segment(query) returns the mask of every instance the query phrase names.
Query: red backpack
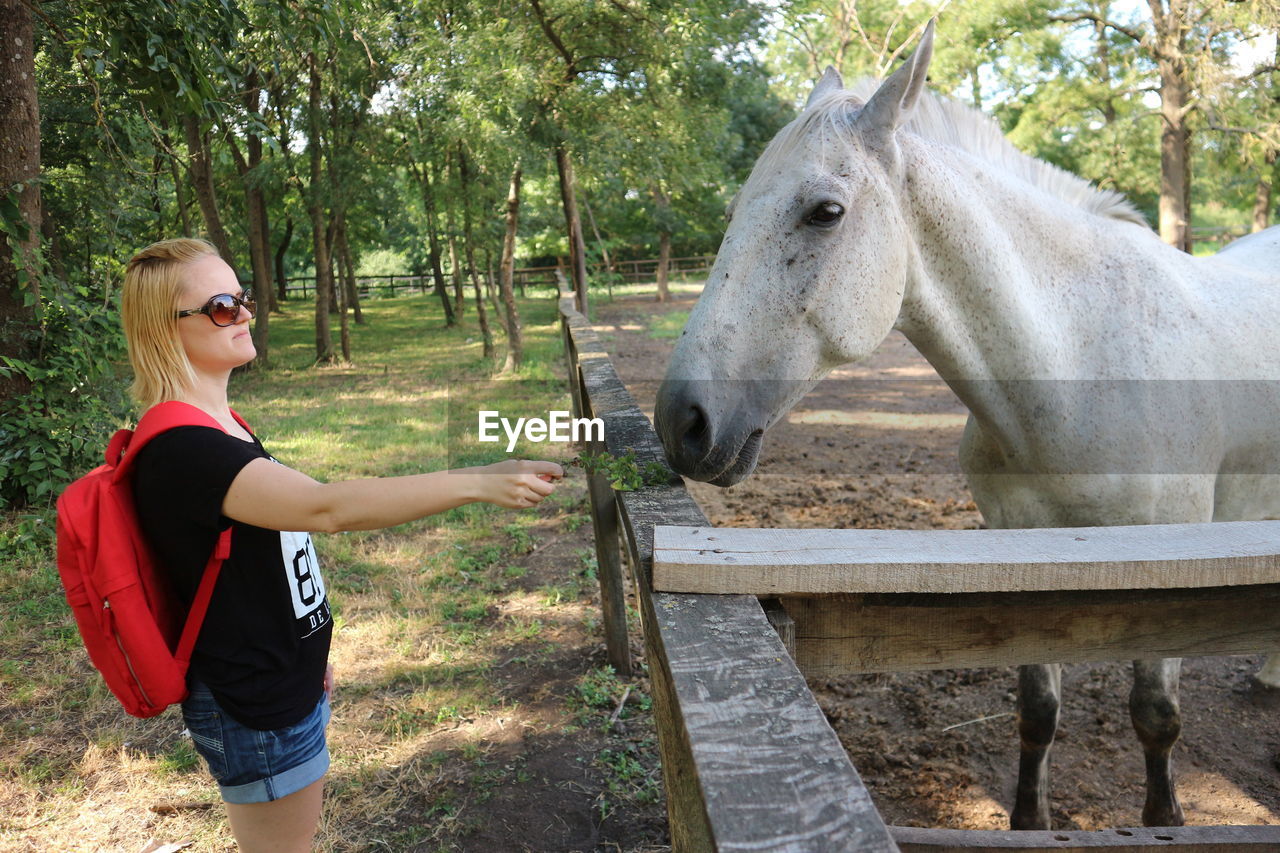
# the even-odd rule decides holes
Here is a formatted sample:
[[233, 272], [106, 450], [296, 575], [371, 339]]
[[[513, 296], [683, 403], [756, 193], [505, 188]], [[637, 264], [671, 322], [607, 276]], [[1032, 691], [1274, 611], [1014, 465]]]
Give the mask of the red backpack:
[[[186, 672], [222, 564], [230, 553], [231, 529], [223, 530], [205, 569], [185, 623], [181, 626], [181, 606], [173, 599], [165, 572], [157, 565], [139, 527], [132, 494], [131, 463], [145, 444], [160, 433], [179, 426], [206, 426], [223, 429], [209, 414], [189, 404], [171, 401], [150, 408], [141, 419], [136, 430], [117, 430], [106, 449], [106, 462], [67, 487], [57, 501], [57, 563], [64, 589], [92, 663], [130, 715], [149, 718], [187, 697]], [[244, 421], [232, 411], [237, 421], [248, 430]]]

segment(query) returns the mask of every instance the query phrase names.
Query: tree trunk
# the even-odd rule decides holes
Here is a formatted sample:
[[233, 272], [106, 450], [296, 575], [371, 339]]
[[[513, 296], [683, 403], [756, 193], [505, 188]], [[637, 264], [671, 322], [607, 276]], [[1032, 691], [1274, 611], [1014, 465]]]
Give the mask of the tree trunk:
[[189, 212], [188, 179], [183, 176], [178, 158], [172, 154], [173, 150], [169, 135], [165, 133], [162, 138], [165, 147], [170, 153], [168, 157], [171, 175], [175, 189], [176, 204], [178, 211], [178, 219], [180, 224], [182, 236], [190, 238], [193, 234], [193, 229]]
[[[17, 211], [27, 228], [26, 240], [21, 242], [23, 252], [34, 248], [42, 227], [40, 185], [40, 114], [34, 60], [33, 31], [30, 8], [23, 0], [0, 0], [0, 43], [3, 47], [4, 62], [0, 62], [0, 202], [10, 201], [13, 187], [21, 187], [16, 196]], [[19, 283], [19, 267], [24, 264], [23, 259], [14, 257], [7, 240], [0, 235], [0, 354], [24, 359], [30, 356], [38, 322], [39, 278], [32, 277], [25, 285]], [[0, 405], [25, 393], [30, 387], [25, 377], [0, 375]]]
[[[328, 220], [326, 230], [326, 240], [331, 265], [336, 266], [336, 224], [333, 218], [334, 212], [332, 205], [332, 197], [328, 209]], [[328, 302], [331, 315], [336, 315], [339, 310], [338, 286], [339, 276], [331, 267], [329, 277], [329, 293]]]
[[315, 326], [316, 332], [316, 362], [322, 364], [334, 363], [336, 356], [330, 332], [329, 316], [330, 310], [329, 296], [332, 290], [332, 262], [327, 237], [327, 226], [323, 200], [323, 159], [320, 142], [321, 128], [320, 73], [315, 53], [308, 53], [310, 83], [309, 88], [308, 147], [310, 158], [310, 183], [308, 195], [308, 210], [312, 227], [316, 281]]
[[498, 300], [498, 284], [493, 265], [492, 252], [486, 247], [485, 254], [485, 267], [487, 271], [487, 275], [485, 285], [485, 290], [490, 304], [493, 308], [495, 315], [501, 319], [503, 312]]
[[286, 229], [285, 234], [275, 253], [275, 271], [277, 291], [277, 306], [288, 300], [287, 285], [287, 279], [285, 273], [285, 258], [292, 239], [295, 224], [290, 216], [286, 221]]
[[208, 236], [222, 258], [240, 276], [219, 212], [209, 155], [208, 139], [200, 126], [200, 119], [194, 115], [183, 115], [182, 122], [185, 138], [191, 158], [190, 172], [196, 195]]
[[468, 271], [473, 286], [478, 320], [483, 342], [483, 355], [486, 360], [492, 359], [495, 351], [493, 336], [488, 323], [484, 297], [479, 280], [475, 262], [470, 206], [470, 171], [465, 151], [458, 150], [458, 164], [461, 187], [461, 193], [463, 224], [463, 243]]
[[1156, 36], [1152, 52], [1155, 56], [1161, 80], [1161, 187], [1159, 203], [1159, 232], [1163, 241], [1187, 252], [1191, 251], [1190, 222], [1190, 186], [1191, 182], [1190, 131], [1186, 119], [1189, 108], [1190, 84], [1185, 54], [1185, 35], [1189, 27], [1187, 0], [1170, 0], [1168, 9], [1163, 9], [1163, 0], [1149, 0]]
[[1251, 230], [1255, 233], [1266, 229], [1269, 224], [1269, 216], [1272, 188], [1269, 178], [1260, 178], [1256, 184]]
[[653, 192], [658, 209], [657, 219], [659, 231], [659, 256], [656, 274], [657, 291], [656, 300], [660, 302], [667, 302], [670, 297], [668, 284], [669, 268], [671, 251], [670, 214], [670, 199], [660, 186], [654, 184]]
[[584, 197], [583, 205], [599, 249], [606, 273], [605, 278], [610, 302], [613, 298], [613, 285], [615, 269], [606, 244], [599, 230], [590, 205]]
[[451, 207], [447, 215], [447, 245], [451, 267], [450, 274], [452, 279], [454, 294], [454, 310], [456, 315], [460, 317], [464, 312], [465, 304], [463, 274], [457, 248], [457, 241], [453, 226]]
[[522, 174], [522, 166], [518, 161], [511, 174], [506, 212], [506, 228], [500, 265], [500, 276], [499, 285], [505, 310], [505, 323], [507, 334], [507, 353], [503, 373], [513, 372], [521, 366], [523, 359], [522, 329], [514, 294], [513, 279], [515, 249], [518, 227], [518, 220]]
[[343, 272], [343, 280], [346, 291], [346, 303], [352, 310], [355, 323], [363, 326], [364, 320], [356, 280], [354, 266], [351, 256], [348, 240], [345, 211], [338, 223], [338, 237], [339, 265]]
[[422, 186], [424, 206], [427, 217], [429, 261], [435, 286], [435, 291], [442, 304], [446, 320], [446, 327], [452, 327], [458, 324], [447, 290], [441, 263], [441, 252], [434, 190], [431, 182], [432, 177], [427, 166], [423, 165], [420, 176]]
[[[260, 310], [255, 314], [252, 334], [257, 354], [254, 364], [265, 365], [269, 364], [269, 325], [271, 309], [271, 265], [268, 214], [263, 191], [259, 179], [263, 148], [261, 138], [251, 131], [246, 138], [247, 160], [241, 151], [229, 128], [226, 137], [235, 161], [244, 192], [252, 272], [252, 290], [260, 297]], [[257, 113], [261, 93], [255, 72], [251, 71], [246, 77], [243, 104], [250, 113]]]
[[1190, 207], [1189, 202], [1190, 180], [1190, 132], [1185, 120], [1187, 90], [1184, 64], [1160, 60], [1159, 65], [1162, 79], [1161, 94], [1162, 99], [1161, 168], [1161, 187], [1159, 203], [1159, 231], [1163, 241], [1184, 251], [1190, 251]]
[[[339, 338], [343, 363], [351, 363], [350, 323], [348, 318], [349, 294], [348, 283], [344, 272], [340, 248], [336, 259], [339, 269], [339, 284], [335, 289], [336, 302], [338, 310], [340, 333]], [[337, 243], [341, 243], [342, 228], [340, 224], [334, 230], [338, 236]]]
[[42, 216], [40, 228], [44, 241], [46, 256], [50, 268], [57, 279], [65, 281], [67, 276], [61, 238], [51, 218]]
[[576, 201], [576, 184], [571, 159], [563, 142], [557, 142], [554, 151], [558, 173], [570, 252], [571, 269], [575, 293], [577, 310], [585, 316], [588, 312], [587, 278], [585, 264], [585, 246]]
[[668, 282], [671, 251], [671, 234], [666, 230], [661, 230], [659, 234], [659, 255], [656, 276], [657, 289], [656, 300], [660, 302], [666, 302], [670, 298]]

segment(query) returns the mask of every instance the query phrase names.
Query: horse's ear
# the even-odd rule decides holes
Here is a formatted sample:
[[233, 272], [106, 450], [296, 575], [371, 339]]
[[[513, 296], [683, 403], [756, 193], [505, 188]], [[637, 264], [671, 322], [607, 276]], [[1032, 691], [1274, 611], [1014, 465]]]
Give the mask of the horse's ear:
[[827, 93], [843, 89], [843, 82], [840, 74], [834, 67], [829, 65], [811, 93], [806, 103], [806, 109]]
[[909, 117], [926, 83], [928, 66], [932, 57], [935, 24], [935, 20], [930, 20], [916, 49], [908, 60], [883, 82], [865, 106], [858, 119], [858, 125], [880, 129], [891, 133]]

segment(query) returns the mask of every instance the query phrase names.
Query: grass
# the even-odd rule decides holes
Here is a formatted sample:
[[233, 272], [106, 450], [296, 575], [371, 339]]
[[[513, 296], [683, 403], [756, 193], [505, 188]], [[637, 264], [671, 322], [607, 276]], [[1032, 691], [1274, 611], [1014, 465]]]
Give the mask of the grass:
[[[391, 529], [316, 537], [335, 618], [333, 658], [339, 681], [329, 739], [333, 761], [318, 849], [328, 851], [388, 849], [455, 850], [484, 826], [483, 804], [535, 796], [525, 763], [530, 744], [575, 742], [597, 788], [582, 795], [602, 803], [601, 823], [622, 807], [650, 808], [657, 763], [651, 737], [624, 741], [605, 730], [626, 685], [595, 664], [599, 616], [584, 484], [571, 476], [553, 498], [522, 514], [477, 504]], [[0, 743], [0, 849], [142, 849], [149, 838], [196, 841], [200, 850], [233, 849], [222, 809], [193, 807], [217, 802], [216, 791], [173, 709], [150, 721], [127, 718], [91, 669], [64, 601], [53, 560], [52, 516], [48, 511], [0, 519]], [[522, 302], [527, 364], [514, 376], [495, 378], [469, 314], [461, 328], [444, 329], [432, 297], [372, 299], [364, 307], [367, 324], [352, 327], [353, 364], [314, 367], [312, 312], [299, 302], [272, 320], [271, 369], [235, 377], [230, 397], [278, 459], [321, 480], [404, 474], [504, 459], [503, 449], [474, 442], [475, 411], [480, 406], [519, 416], [569, 408], [554, 301], [544, 295]], [[523, 443], [519, 455], [568, 459], [573, 448]], [[640, 725], [633, 703], [643, 690], [635, 684], [621, 719]], [[162, 817], [149, 809], [165, 803], [182, 805]], [[619, 756], [636, 756], [640, 771]]]
[[674, 339], [680, 337], [689, 316], [689, 312], [683, 311], [673, 311], [654, 318], [649, 328], [649, 337], [656, 339]]

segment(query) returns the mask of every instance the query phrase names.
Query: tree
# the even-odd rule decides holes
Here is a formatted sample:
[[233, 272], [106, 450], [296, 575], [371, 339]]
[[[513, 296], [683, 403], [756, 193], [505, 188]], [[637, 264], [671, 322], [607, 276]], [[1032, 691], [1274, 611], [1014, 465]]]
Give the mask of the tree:
[[[39, 279], [30, 275], [28, 266], [41, 224], [39, 104], [34, 61], [35, 48], [30, 10], [21, 0], [0, 0], [0, 45], [4, 45], [6, 61], [0, 64], [0, 357], [29, 358], [38, 328], [36, 310], [40, 300]], [[0, 404], [29, 389], [29, 379], [0, 360]]]
[[514, 296], [513, 277], [515, 250], [519, 215], [520, 191], [523, 172], [521, 162], [517, 161], [511, 175], [506, 210], [506, 227], [500, 266], [500, 287], [503, 304], [508, 347], [503, 372], [509, 373], [519, 369], [523, 360], [523, 343], [520, 319]]
[[1194, 58], [1196, 54], [1212, 54], [1212, 42], [1224, 32], [1210, 18], [1216, 4], [1191, 0], [1148, 0], [1150, 27], [1125, 24], [1111, 17], [1108, 1], [1069, 9], [1052, 16], [1054, 20], [1065, 22], [1087, 21], [1126, 37], [1158, 70], [1160, 105], [1160, 163], [1159, 232], [1164, 241], [1186, 251], [1191, 251], [1191, 191], [1192, 151], [1190, 115], [1197, 105]]
[[309, 182], [306, 192], [308, 212], [311, 224], [316, 276], [315, 328], [316, 332], [316, 362], [320, 364], [333, 363], [336, 359], [329, 323], [330, 295], [333, 290], [333, 273], [325, 205], [325, 176], [322, 145], [322, 109], [320, 64], [315, 52], [307, 53], [308, 85], [308, 141]]

